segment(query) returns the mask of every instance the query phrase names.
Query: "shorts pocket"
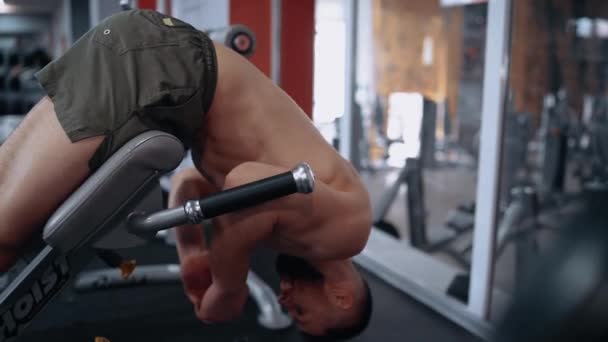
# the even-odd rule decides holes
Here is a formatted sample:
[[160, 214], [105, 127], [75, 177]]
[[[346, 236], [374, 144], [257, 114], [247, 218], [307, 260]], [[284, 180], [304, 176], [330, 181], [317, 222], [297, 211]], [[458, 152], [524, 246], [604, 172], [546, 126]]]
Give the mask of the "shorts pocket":
[[[134, 50], [172, 46], [179, 46], [180, 35], [175, 32], [170, 26], [163, 24], [163, 20], [168, 18], [159, 13], [152, 11], [129, 11], [112, 16], [105, 20], [94, 29], [93, 36], [93, 40], [98, 43], [103, 45], [121, 55]], [[171, 18], [171, 23], [176, 23], [175, 19]]]

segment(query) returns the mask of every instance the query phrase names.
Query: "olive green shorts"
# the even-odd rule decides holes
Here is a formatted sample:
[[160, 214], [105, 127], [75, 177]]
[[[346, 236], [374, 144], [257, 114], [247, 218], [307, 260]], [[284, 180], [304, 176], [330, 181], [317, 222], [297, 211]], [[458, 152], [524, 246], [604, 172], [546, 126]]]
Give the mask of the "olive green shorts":
[[72, 142], [94, 136], [105, 135], [104, 141], [89, 163], [91, 170], [96, 169], [126, 142], [145, 131], [154, 129], [165, 131], [178, 137], [186, 148], [190, 147], [195, 136], [203, 125], [204, 117], [211, 105], [217, 81], [217, 63], [215, 50], [212, 42], [204, 33], [177, 19], [149, 10], [130, 10], [110, 16], [81, 37], [65, 54], [48, 65], [36, 75], [48, 95], [52, 99], [59, 122]]

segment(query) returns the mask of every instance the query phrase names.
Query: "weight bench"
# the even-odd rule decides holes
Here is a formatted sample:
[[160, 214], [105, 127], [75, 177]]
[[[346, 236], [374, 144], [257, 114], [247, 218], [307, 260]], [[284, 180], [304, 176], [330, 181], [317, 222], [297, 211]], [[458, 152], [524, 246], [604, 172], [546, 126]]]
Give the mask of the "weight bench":
[[[163, 209], [162, 194], [158, 178], [177, 167], [184, 157], [184, 149], [180, 141], [172, 135], [156, 131], [149, 131], [131, 140], [120, 149], [80, 186], [56, 211], [47, 222], [43, 230], [44, 246], [28, 265], [13, 279], [0, 295], [0, 341], [10, 341], [17, 337], [58, 292], [73, 282], [79, 272], [97, 255], [119, 256], [114, 251], [146, 244], [159, 231], [187, 223], [198, 224], [207, 219], [295, 193], [311, 193], [314, 188], [314, 176], [309, 166], [303, 163], [288, 172], [211, 195], [202, 199], [188, 201], [181, 208]], [[262, 323], [276, 317], [277, 322], [270, 322], [266, 326], [277, 328], [289, 326], [291, 321], [283, 315], [272, 290], [251, 272], [248, 282], [251, 292], [262, 313], [259, 318]], [[179, 265], [163, 267], [170, 275], [160, 274], [173, 281], [179, 281]], [[116, 275], [120, 274], [119, 269], [106, 271]], [[158, 276], [158, 268], [152, 273]]]

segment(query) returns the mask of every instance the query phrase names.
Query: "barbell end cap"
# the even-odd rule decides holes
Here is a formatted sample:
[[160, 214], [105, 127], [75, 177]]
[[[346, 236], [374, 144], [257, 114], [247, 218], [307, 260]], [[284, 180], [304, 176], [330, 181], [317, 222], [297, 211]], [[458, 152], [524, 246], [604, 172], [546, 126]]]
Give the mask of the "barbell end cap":
[[201, 201], [195, 200], [190, 200], [185, 203], [183, 207], [187, 217], [191, 224], [199, 224], [203, 222], [205, 218], [200, 202]]
[[315, 184], [315, 177], [313, 172], [309, 164], [305, 163], [300, 163], [291, 171], [296, 185], [297, 192], [306, 194], [313, 192]]

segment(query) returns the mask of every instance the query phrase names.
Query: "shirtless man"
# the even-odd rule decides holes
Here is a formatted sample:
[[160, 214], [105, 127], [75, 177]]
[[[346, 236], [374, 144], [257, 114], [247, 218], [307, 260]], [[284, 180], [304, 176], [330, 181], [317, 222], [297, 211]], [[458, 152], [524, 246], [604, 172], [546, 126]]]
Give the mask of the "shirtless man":
[[184, 226], [177, 229], [178, 250], [186, 294], [193, 304], [197, 315], [203, 321], [218, 322], [232, 319], [240, 313], [247, 297], [246, 279], [252, 248], [262, 243], [281, 252], [276, 266], [281, 276], [281, 302], [305, 333], [318, 336], [348, 337], [359, 333], [368, 322], [371, 308], [370, 290], [349, 259], [364, 248], [371, 226], [369, 197], [355, 170], [326, 143], [305, 114], [287, 95], [245, 59], [225, 47], [213, 44], [206, 35], [183, 22], [153, 11], [132, 10], [109, 17], [78, 40], [66, 54], [43, 69], [37, 76], [49, 96], [39, 102], [0, 149], [0, 268], [5, 270], [12, 265], [27, 242], [35, 236], [56, 208], [97, 168], [123, 144], [140, 133], [152, 129], [164, 130], [177, 136], [192, 153], [195, 168], [180, 172], [173, 178], [170, 205], [175, 206], [185, 201], [283, 172], [303, 161], [310, 163], [317, 179], [314, 193], [307, 195], [293, 195], [249, 209], [221, 216], [214, 220], [213, 241], [207, 246], [199, 226]]

